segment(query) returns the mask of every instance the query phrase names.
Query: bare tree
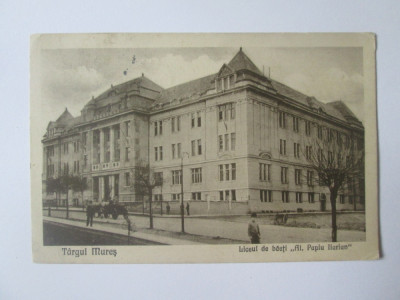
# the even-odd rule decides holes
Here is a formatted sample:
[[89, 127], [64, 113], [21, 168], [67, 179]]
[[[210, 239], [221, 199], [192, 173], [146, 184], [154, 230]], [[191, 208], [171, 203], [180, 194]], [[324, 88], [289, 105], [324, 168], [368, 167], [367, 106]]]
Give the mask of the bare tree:
[[[363, 178], [364, 170], [364, 156], [363, 143], [358, 139], [353, 139], [338, 132], [331, 130], [327, 130], [326, 138], [316, 139], [310, 139], [304, 149], [303, 153], [309, 164], [309, 168], [315, 171], [320, 185], [328, 187], [330, 194], [332, 230], [332, 242], [337, 242], [336, 202], [337, 195], [339, 190], [344, 188], [347, 182], [352, 181], [356, 178]], [[307, 180], [313, 180], [311, 177]]]
[[131, 173], [133, 173], [133, 182], [131, 182], [131, 187], [134, 191], [136, 196], [141, 196], [144, 202], [145, 197], [148, 197], [149, 204], [149, 208], [150, 228], [153, 229], [153, 218], [152, 203], [153, 189], [158, 186], [162, 186], [163, 182], [162, 176], [159, 176], [160, 173], [156, 173], [150, 168], [149, 164], [144, 162], [140, 162], [137, 166], [134, 167]]
[[81, 193], [82, 201], [82, 205], [84, 205], [83, 197], [84, 191], [88, 189], [88, 186], [87, 179], [81, 175], [82, 176], [73, 176], [72, 181], [72, 188], [75, 192], [79, 192]]

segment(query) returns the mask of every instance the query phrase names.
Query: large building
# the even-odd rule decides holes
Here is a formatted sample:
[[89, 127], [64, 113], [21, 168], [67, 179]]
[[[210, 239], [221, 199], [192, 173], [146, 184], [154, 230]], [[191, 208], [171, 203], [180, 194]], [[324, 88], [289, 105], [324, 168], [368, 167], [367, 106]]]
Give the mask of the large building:
[[[163, 179], [163, 185], [153, 189], [153, 201], [167, 201], [173, 206], [179, 204], [183, 179], [183, 200], [189, 202], [194, 213], [245, 213], [250, 211], [319, 210], [329, 209], [329, 189], [318, 184], [318, 179], [306, 157], [314, 143], [335, 138], [338, 144], [364, 149], [364, 129], [362, 124], [341, 100], [325, 104], [312, 97], [303, 94], [264, 75], [241, 49], [230, 62], [223, 65], [217, 73], [169, 88], [164, 89], [143, 75], [127, 82], [111, 87], [99, 96], [90, 100], [83, 108], [79, 117], [73, 117], [67, 110], [54, 122], [50, 122], [43, 140], [43, 184], [50, 177], [58, 177], [67, 173], [86, 177], [89, 187], [82, 196], [78, 193], [71, 195], [72, 204], [78, 205], [87, 200], [98, 202], [116, 199], [135, 208], [135, 204], [143, 202], [143, 198], [135, 190], [133, 182], [135, 166], [146, 164]], [[364, 186], [362, 177], [346, 181], [339, 193], [337, 209], [343, 209], [364, 208]], [[46, 192], [45, 187], [43, 195], [45, 202], [54, 199], [56, 195]]]

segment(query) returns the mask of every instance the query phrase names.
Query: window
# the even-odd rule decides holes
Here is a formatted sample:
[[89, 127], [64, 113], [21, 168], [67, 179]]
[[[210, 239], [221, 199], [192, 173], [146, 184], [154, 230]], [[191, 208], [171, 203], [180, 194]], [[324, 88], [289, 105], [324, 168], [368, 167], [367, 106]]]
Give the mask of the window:
[[130, 147], [126, 147], [125, 150], [125, 161], [129, 161]]
[[191, 127], [194, 128], [195, 126], [195, 113], [192, 113], [191, 116]]
[[175, 132], [175, 117], [172, 117], [171, 120], [171, 132]]
[[315, 201], [315, 196], [314, 192], [309, 192], [308, 195], [308, 202], [310, 203], [314, 203]]
[[286, 155], [286, 140], [280, 139], [280, 154], [282, 155]]
[[311, 135], [311, 122], [309, 121], [305, 121], [305, 131], [307, 136]]
[[226, 191], [221, 191], [219, 192], [220, 196], [220, 201], [236, 201], [236, 190], [224, 190]]
[[285, 203], [289, 203], [289, 192], [287, 191], [282, 191], [281, 194], [282, 198], [282, 202]]
[[302, 193], [300, 192], [296, 192], [296, 203], [302, 203]]
[[88, 166], [87, 165], [88, 160], [88, 156], [86, 153], [84, 156], [84, 167]]
[[202, 168], [192, 168], [191, 171], [192, 179], [192, 183], [201, 183], [202, 181]]
[[224, 146], [225, 151], [228, 151], [229, 149], [229, 134], [225, 134], [224, 136], [225, 148]]
[[231, 178], [232, 180], [236, 180], [236, 163], [232, 163], [231, 166]]
[[194, 139], [192, 142], [191, 140], [191, 155], [194, 156], [196, 155], [195, 143]]
[[177, 131], [180, 131], [181, 125], [181, 119], [179, 115], [177, 118]]
[[79, 152], [79, 147], [80, 149], [79, 145], [79, 141], [74, 141], [74, 151], [75, 153]]
[[229, 164], [219, 165], [219, 180], [222, 181], [236, 180], [236, 163], [233, 163]]
[[197, 126], [200, 127], [201, 127], [201, 113], [199, 112], [197, 112]]
[[262, 181], [270, 181], [270, 166], [269, 164], [261, 163], [259, 165], [259, 180]]
[[340, 204], [344, 204], [345, 203], [345, 199], [344, 195], [339, 195], [339, 200]]
[[311, 160], [312, 156], [312, 146], [306, 146], [306, 158], [307, 160]]
[[329, 151], [328, 152], [328, 164], [332, 164], [334, 160], [333, 152]]
[[317, 130], [318, 133], [317, 134], [319, 139], [322, 139], [323, 134], [322, 131], [323, 129], [321, 128], [323, 127], [318, 125], [318, 130], [317, 128], [318, 132]]
[[126, 137], [129, 137], [130, 135], [130, 129], [129, 131], [130, 127], [130, 121], [126, 121], [125, 124], [125, 129]]
[[298, 132], [299, 130], [299, 118], [294, 116], [293, 117], [293, 130], [294, 132]]
[[178, 143], [177, 146], [177, 157], [180, 158], [181, 158], [181, 143]]
[[[199, 139], [200, 140], [195, 140], [191, 141], [191, 148], [192, 156], [199, 155], [203, 154], [202, 153], [202, 151], [201, 140]], [[196, 151], [197, 149], [197, 153]]]
[[173, 144], [171, 145], [172, 159], [175, 159], [176, 155], [176, 148], [175, 150], [176, 144]]
[[[218, 137], [218, 147], [219, 151], [224, 151], [235, 150], [236, 144], [236, 134], [234, 133], [230, 133], [232, 134], [228, 134], [220, 135]], [[231, 139], [230, 143], [229, 144], [229, 139]]]
[[338, 146], [342, 146], [342, 143], [341, 134], [338, 130], [337, 135], [337, 142]]
[[161, 160], [159, 161], [163, 160], [163, 147], [161, 146], [157, 147], [154, 148], [155, 152], [155, 161]]
[[163, 198], [161, 194], [155, 194], [154, 197], [154, 201], [159, 202], [163, 200]]
[[218, 108], [218, 117], [219, 121], [222, 121], [227, 120], [230, 118], [231, 120], [235, 119], [235, 103], [229, 103], [227, 104], [219, 105]]
[[131, 173], [127, 172], [125, 174], [125, 186], [130, 186], [130, 174]]
[[163, 172], [154, 172], [154, 180], [157, 185], [162, 185], [163, 181]]
[[193, 200], [197, 201], [201, 200], [201, 192], [192, 192], [192, 195], [191, 200]]
[[299, 158], [300, 156], [300, 144], [298, 143], [294, 143], [294, 156], [295, 158]]
[[324, 158], [323, 157], [323, 150], [320, 148], [319, 147], [317, 156], [318, 162], [322, 162]]
[[110, 162], [110, 152], [108, 149], [105, 153], [105, 162]]
[[64, 149], [64, 154], [68, 154], [68, 143], [64, 143], [63, 147], [64, 147], [63, 151]]
[[64, 163], [64, 175], [68, 175], [69, 173], [69, 166], [68, 162], [66, 163]]
[[157, 136], [158, 134], [158, 121], [155, 121], [154, 124], [154, 135]]
[[301, 183], [301, 170], [299, 169], [295, 169], [295, 183], [296, 185], [300, 185]]
[[308, 186], [313, 186], [313, 178], [314, 174], [313, 176], [313, 171], [307, 171], [307, 182]]
[[349, 204], [353, 204], [354, 200], [354, 197], [353, 196], [349, 196]]
[[287, 167], [281, 167], [281, 183], [285, 184], [288, 183], [287, 173], [288, 169]]
[[231, 133], [231, 150], [235, 150], [236, 139], [236, 135], [235, 133]]
[[327, 137], [329, 142], [332, 141], [334, 133], [334, 130], [332, 129], [328, 129], [328, 136]]
[[162, 135], [163, 128], [163, 124], [162, 120], [160, 121], [159, 122], [159, 135]]
[[282, 128], [286, 128], [286, 113], [281, 111], [279, 113], [279, 127]]
[[260, 201], [263, 202], [272, 202], [272, 191], [268, 190], [260, 190]]
[[201, 155], [202, 153], [201, 139], [197, 140], [198, 155]]
[[229, 76], [229, 85], [232, 89], [234, 87], [235, 83], [234, 79], [234, 75], [230, 75], [232, 76]]
[[105, 129], [104, 132], [104, 142], [107, 143], [110, 141], [110, 131], [109, 129]]
[[120, 131], [119, 124], [114, 130], [114, 135], [116, 140], [119, 140], [120, 138]]
[[236, 190], [231, 190], [231, 199], [232, 201], [236, 201]]
[[54, 146], [48, 146], [47, 149], [47, 156], [49, 157], [53, 157], [54, 155]]
[[175, 201], [180, 201], [181, 197], [181, 194], [179, 193], [176, 193], [172, 194], [172, 200]]
[[182, 175], [181, 170], [175, 170], [173, 171], [172, 172], [172, 184], [181, 184], [182, 180]]

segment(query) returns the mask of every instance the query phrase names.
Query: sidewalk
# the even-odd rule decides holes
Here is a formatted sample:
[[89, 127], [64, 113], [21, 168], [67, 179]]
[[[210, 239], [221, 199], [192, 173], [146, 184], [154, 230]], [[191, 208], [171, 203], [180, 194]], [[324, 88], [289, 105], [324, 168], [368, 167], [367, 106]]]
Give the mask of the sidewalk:
[[[212, 219], [211, 217], [206, 218], [190, 217], [184, 216], [185, 232], [190, 234], [209, 239], [215, 244], [221, 239], [229, 239], [236, 243], [249, 243], [249, 239], [247, 233], [247, 223], [243, 223], [225, 220]], [[270, 225], [259, 225], [261, 233], [261, 243], [300, 243], [327, 242], [331, 241], [331, 228], [305, 228]], [[155, 230], [160, 230], [169, 232], [173, 232], [176, 234], [181, 232], [181, 219], [177, 216], [169, 217], [154, 216], [153, 221]], [[365, 232], [350, 230], [338, 230], [338, 242], [350, 242], [365, 241], [366, 237]], [[149, 233], [149, 216], [130, 215], [131, 220], [139, 231]], [[101, 223], [108, 224], [119, 224], [125, 228], [125, 235], [127, 230], [125, 220], [120, 217], [117, 220], [94, 218], [96, 226]], [[75, 212], [70, 214], [70, 218], [77, 219], [86, 220], [85, 212]], [[61, 211], [59, 217], [64, 217]], [[52, 212], [54, 217], [56, 212]], [[186, 244], [186, 240], [182, 243]], [[203, 244], [208, 242], [203, 241]]]

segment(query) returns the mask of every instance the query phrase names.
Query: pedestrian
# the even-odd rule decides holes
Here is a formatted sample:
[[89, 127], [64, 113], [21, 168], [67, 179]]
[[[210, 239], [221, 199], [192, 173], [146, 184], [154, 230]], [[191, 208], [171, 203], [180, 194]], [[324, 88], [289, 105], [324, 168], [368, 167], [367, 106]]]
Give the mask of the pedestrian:
[[90, 223], [91, 228], [93, 224], [94, 208], [92, 204], [92, 201], [89, 201], [89, 203], [87, 207], [86, 213], [87, 217], [87, 225], [88, 227]]
[[168, 216], [170, 212], [170, 206], [168, 202], [166, 207], [167, 213]]
[[187, 215], [190, 215], [190, 206], [188, 202], [187, 203], [186, 207]]
[[251, 216], [252, 219], [251, 220], [248, 225], [248, 234], [251, 240], [251, 243], [254, 244], [259, 244], [260, 242], [260, 231], [259, 226], [256, 221], [257, 215], [256, 213], [252, 213]]

